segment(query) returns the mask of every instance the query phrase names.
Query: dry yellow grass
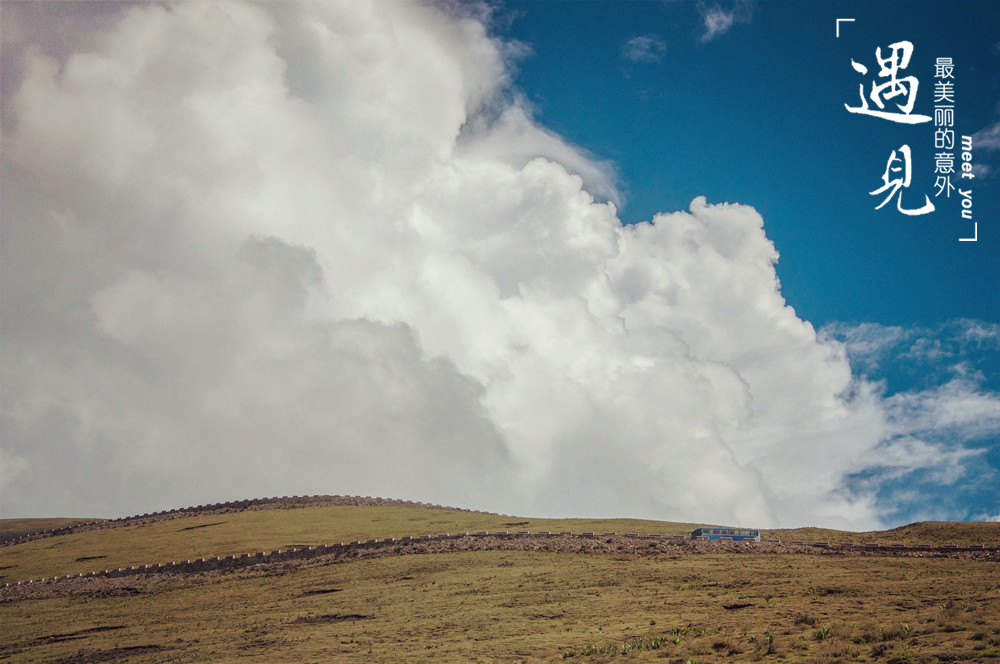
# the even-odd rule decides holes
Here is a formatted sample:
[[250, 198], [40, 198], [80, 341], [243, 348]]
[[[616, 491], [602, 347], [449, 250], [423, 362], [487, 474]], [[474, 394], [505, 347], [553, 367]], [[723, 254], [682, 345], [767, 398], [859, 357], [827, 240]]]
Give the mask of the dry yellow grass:
[[82, 581], [70, 596], [0, 604], [4, 628], [0, 656], [11, 662], [55, 661], [206, 662], [466, 662], [557, 661], [573, 653], [572, 661], [603, 662], [618, 659], [600, 650], [661, 640], [659, 649], [634, 649], [628, 659], [707, 662], [740, 661], [887, 661], [894, 652], [898, 661], [995, 661], [1000, 660], [1000, 584], [995, 563], [941, 558], [881, 559], [794, 555], [629, 556], [487, 551], [400, 556], [351, 561], [278, 573], [251, 571], [197, 578], [171, 578], [143, 588], [139, 583], [91, 593]]
[[[1000, 662], [1000, 569], [997, 562], [951, 558], [874, 558], [833, 555], [708, 553], [684, 555], [679, 548], [650, 542], [633, 555], [511, 551], [466, 551], [318, 561], [207, 574], [62, 581], [20, 595], [10, 590], [0, 604], [0, 661], [87, 664], [94, 662], [547, 662], [566, 659], [576, 662], [649, 661], [712, 663], [717, 662]], [[610, 520], [543, 520], [403, 507], [325, 507], [182, 518], [143, 526], [80, 533], [4, 548], [2, 566], [24, 578], [86, 569], [76, 559], [96, 555], [110, 566], [355, 539], [468, 530], [583, 530], [672, 534], [689, 531], [690, 524]], [[921, 542], [931, 531], [950, 541], [960, 537], [995, 545], [993, 524], [917, 524], [904, 533], [888, 533], [886, 543], [908, 535]], [[864, 541], [859, 535], [821, 537], [833, 541]]]
[[55, 518], [33, 518], [29, 519], [0, 519], [0, 541], [11, 539], [44, 531], [97, 521], [99, 519]]
[[281, 510], [253, 511], [185, 517], [143, 525], [77, 533], [28, 542], [2, 550], [4, 569], [0, 570], [0, 583], [176, 560], [289, 548], [294, 545], [313, 545], [409, 535], [508, 530], [596, 532], [688, 534], [694, 525], [631, 519], [537, 519], [413, 507], [368, 507], [336, 506]]
[[826, 541], [832, 543], [853, 542], [859, 545], [870, 542], [886, 545], [897, 543], [913, 546], [922, 543], [930, 543], [935, 545], [950, 544], [965, 546], [972, 544], [982, 544], [990, 546], [1000, 545], [1000, 523], [952, 522], [936, 522], [932, 521], [912, 524], [884, 531], [855, 532], [815, 528], [782, 529], [762, 531], [762, 537], [766, 538], [770, 537], [779, 538], [783, 541], [802, 540], [807, 542]]
[[[686, 535], [698, 524], [631, 519], [539, 519], [412, 507], [373, 507], [335, 506], [188, 516], [139, 526], [129, 526], [71, 534], [29, 542], [0, 550], [3, 560], [0, 571], [0, 583], [113, 568], [288, 548], [295, 545], [313, 545], [409, 535], [506, 530], [597, 532]], [[762, 531], [762, 537], [792, 540], [891, 544], [899, 541], [909, 545], [925, 542], [940, 543], [1000, 545], [1000, 523], [926, 522], [872, 534], [810, 528]]]

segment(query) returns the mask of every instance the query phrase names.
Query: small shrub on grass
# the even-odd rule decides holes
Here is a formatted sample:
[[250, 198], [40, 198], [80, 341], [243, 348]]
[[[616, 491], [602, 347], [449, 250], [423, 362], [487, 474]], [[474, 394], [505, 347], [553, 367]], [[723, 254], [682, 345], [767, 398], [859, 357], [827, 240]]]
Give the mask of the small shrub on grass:
[[830, 634], [830, 629], [827, 627], [823, 627], [818, 629], [814, 633], [814, 639], [818, 641], [824, 640], [828, 638]]
[[888, 629], [883, 629], [880, 634], [879, 640], [883, 642], [899, 639], [902, 639], [909, 635], [911, 631], [910, 625], [901, 625], [897, 626], [894, 626]]
[[805, 624], [811, 626], [815, 624], [816, 619], [804, 614], [796, 617], [795, 622], [796, 625], [801, 624]]
[[872, 658], [884, 656], [888, 651], [889, 647], [886, 643], [880, 643], [872, 647], [871, 654]]
[[911, 635], [913, 631], [910, 626], [905, 624], [886, 628], [881, 628], [876, 636], [871, 629], [866, 630], [860, 635], [853, 636], [851, 640], [854, 644], [885, 642], [899, 639], [903, 639]]
[[680, 642], [679, 630], [674, 629], [670, 635], [652, 636], [641, 638], [628, 642], [607, 645], [602, 647], [591, 644], [578, 649], [569, 649], [563, 652], [563, 659], [579, 656], [602, 655], [627, 655], [635, 651], [650, 650], [657, 650], [669, 644], [676, 644]]
[[913, 661], [911, 652], [907, 649], [902, 648], [898, 648], [892, 652], [887, 660], [887, 664], [907, 664]]

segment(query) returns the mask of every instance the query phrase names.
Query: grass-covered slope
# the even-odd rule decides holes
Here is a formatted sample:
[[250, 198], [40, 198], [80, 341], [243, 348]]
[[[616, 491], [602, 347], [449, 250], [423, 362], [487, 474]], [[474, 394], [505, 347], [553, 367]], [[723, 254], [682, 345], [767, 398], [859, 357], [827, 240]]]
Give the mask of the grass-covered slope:
[[972, 544], [983, 544], [987, 546], [1000, 546], [1000, 523], [964, 522], [940, 522], [932, 521], [915, 523], [885, 531], [854, 532], [816, 528], [803, 528], [762, 531], [762, 537], [777, 537], [784, 541], [801, 540], [806, 542], [827, 541], [834, 545], [843, 542], [852, 542], [857, 544], [874, 543], [885, 545], [900, 543], [911, 546], [923, 543], [929, 543], [936, 546], [947, 544], [955, 544], [963, 547]]
[[39, 532], [78, 525], [97, 521], [97, 519], [53, 518], [27, 518], [23, 519], [0, 519], [0, 542]]
[[598, 555], [504, 551], [484, 551], [384, 557], [284, 570], [245, 569], [228, 574], [192, 577], [172, 576], [160, 580], [120, 579], [116, 583], [80, 581], [46, 585], [46, 594], [0, 604], [0, 657], [5, 662], [56, 662], [62, 664], [98, 662], [425, 662], [614, 662], [628, 648], [628, 661], [720, 663], [725, 662], [1000, 662], [1000, 586], [995, 563], [947, 558], [872, 558], [800, 555]]
[[183, 517], [146, 524], [68, 534], [24, 543], [0, 549], [3, 560], [0, 583], [111, 568], [306, 546], [411, 535], [508, 530], [595, 532], [687, 534], [693, 525], [631, 519], [535, 519], [415, 507], [371, 507], [335, 506], [280, 510], [253, 511]]
[[[487, 531], [606, 532], [673, 535], [688, 535], [697, 524], [633, 519], [541, 519], [409, 506], [326, 506], [183, 516], [150, 523], [67, 534], [1, 548], [0, 583], [113, 568], [352, 541], [411, 535]], [[922, 522], [887, 531], [863, 533], [814, 528], [763, 530], [763, 539], [816, 541], [890, 544], [900, 542], [911, 546], [920, 543], [1000, 546], [1000, 523]], [[69, 525], [85, 520], [60, 519], [0, 520], [0, 532], [22, 533]]]
[[[634, 661], [693, 662], [1000, 662], [1000, 567], [995, 559], [724, 553], [709, 548], [649, 541], [601, 554], [520, 550], [448, 551], [446, 540], [437, 553], [372, 557], [345, 555], [200, 574], [143, 574], [118, 578], [78, 579], [0, 590], [0, 662], [54, 662], [61, 664], [108, 662], [491, 662], [617, 662], [624, 649]], [[330, 506], [195, 515], [56, 536], [0, 548], [0, 581], [217, 555], [408, 535], [507, 530], [687, 534], [695, 524], [631, 520], [534, 519], [408, 506]], [[813, 529], [765, 532], [765, 537], [842, 542], [1000, 544], [998, 524], [923, 523], [881, 533], [851, 533]]]

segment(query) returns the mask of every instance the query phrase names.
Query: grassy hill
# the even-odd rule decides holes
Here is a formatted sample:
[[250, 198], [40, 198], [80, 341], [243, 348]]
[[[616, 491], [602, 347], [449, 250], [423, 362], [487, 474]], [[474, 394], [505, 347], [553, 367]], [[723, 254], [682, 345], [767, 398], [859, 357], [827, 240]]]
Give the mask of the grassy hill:
[[902, 543], [910, 547], [920, 543], [945, 544], [955, 544], [963, 547], [972, 544], [983, 544], [991, 547], [1000, 544], [1000, 523], [958, 522], [943, 522], [932, 521], [916, 523], [884, 531], [855, 532], [815, 528], [782, 529], [762, 531], [762, 537], [776, 537], [784, 541], [801, 540], [808, 542], [825, 541], [832, 543], [850, 542], [861, 544], [872, 542], [882, 545]]
[[0, 519], [0, 541], [8, 540], [38, 532], [77, 525], [96, 521], [97, 519], [49, 518], [27, 518], [25, 519]]
[[415, 507], [370, 507], [336, 506], [189, 516], [149, 524], [83, 532], [28, 542], [3, 550], [4, 569], [0, 571], [0, 583], [12, 581], [193, 558], [237, 554], [305, 546], [410, 535], [487, 531], [547, 530], [554, 531], [682, 534], [690, 533], [695, 525], [631, 519], [534, 519]]
[[[1000, 568], [996, 561], [931, 556], [875, 558], [834, 555], [717, 553], [649, 541], [640, 548], [602, 554], [530, 551], [447, 551], [432, 554], [326, 559], [207, 573], [73, 580], [0, 591], [0, 662], [108, 662], [470, 662], [617, 661], [623, 648], [632, 660], [676, 662], [1000, 662]], [[381, 507], [334, 506], [185, 516], [164, 521], [63, 535], [0, 548], [0, 581], [207, 556], [404, 535], [507, 530], [685, 534], [693, 524], [632, 520], [532, 519], [405, 506]], [[931, 522], [871, 535], [809, 529], [766, 532], [783, 539], [842, 541], [1000, 543], [998, 524], [955, 524]]]
[[[76, 533], [28, 542], [4, 549], [0, 583], [96, 570], [306, 546], [410, 535], [507, 530], [637, 533], [641, 534], [688, 535], [697, 524], [633, 519], [554, 519], [524, 518], [417, 507], [383, 507], [333, 506], [184, 516], [148, 524]], [[922, 522], [887, 531], [861, 533], [815, 528], [762, 530], [763, 539], [867, 543], [953, 543], [963, 547], [969, 544], [1000, 545], [1000, 523]], [[36, 532], [40, 526], [60, 527], [84, 520], [60, 519], [0, 521], [0, 532]]]

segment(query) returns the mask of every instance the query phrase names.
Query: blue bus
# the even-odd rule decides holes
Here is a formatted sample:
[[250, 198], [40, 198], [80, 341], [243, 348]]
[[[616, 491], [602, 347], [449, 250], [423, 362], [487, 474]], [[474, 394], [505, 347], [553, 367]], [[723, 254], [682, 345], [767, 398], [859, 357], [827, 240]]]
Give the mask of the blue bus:
[[706, 538], [711, 540], [730, 539], [728, 540], [739, 541], [749, 540], [760, 542], [760, 531], [755, 529], [717, 527], [701, 527], [692, 531], [690, 538], [693, 539]]

